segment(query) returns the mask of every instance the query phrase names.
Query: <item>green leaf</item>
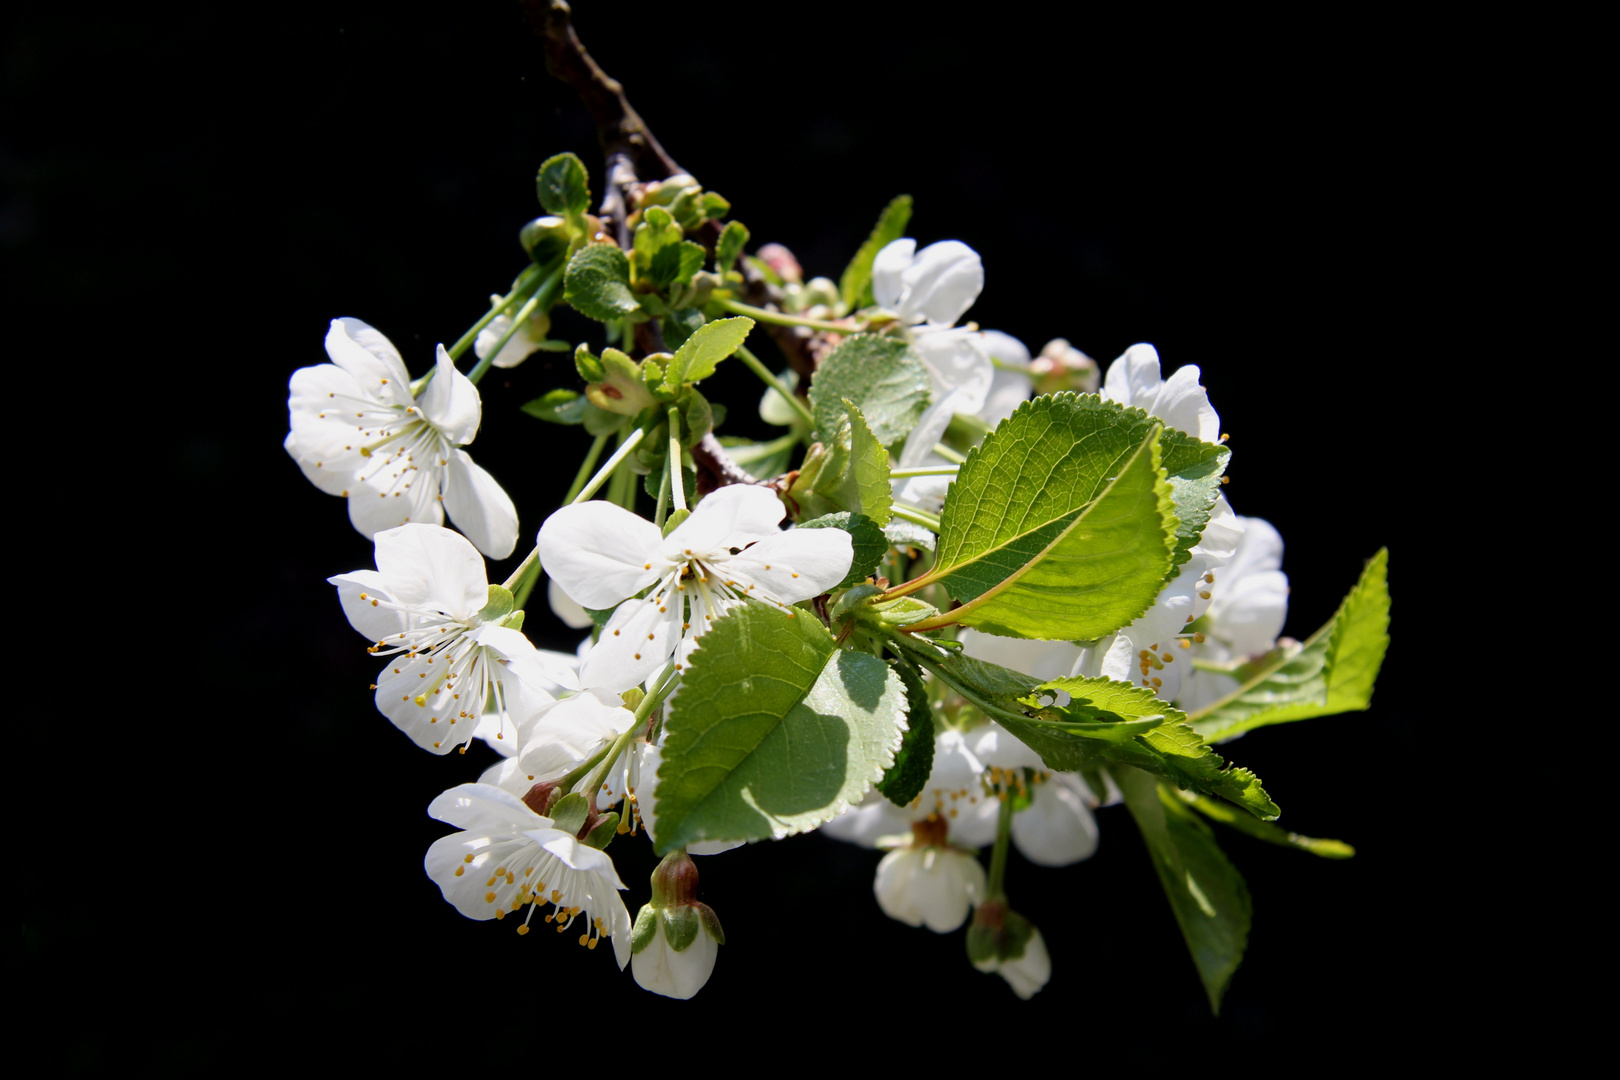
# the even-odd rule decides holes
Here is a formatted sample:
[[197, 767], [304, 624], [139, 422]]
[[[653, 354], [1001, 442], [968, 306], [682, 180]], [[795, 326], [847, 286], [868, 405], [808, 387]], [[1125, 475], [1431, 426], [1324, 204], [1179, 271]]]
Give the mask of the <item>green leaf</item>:
[[923, 526], [900, 519], [891, 519], [883, 528], [892, 546], [897, 548], [914, 547], [933, 552], [936, 546], [937, 539], [934, 533]]
[[1177, 793], [1181, 801], [1208, 817], [1256, 839], [1276, 845], [1296, 848], [1324, 858], [1341, 859], [1353, 857], [1356, 849], [1340, 840], [1309, 837], [1283, 829], [1273, 824], [1260, 821], [1248, 814], [1240, 813], [1230, 805], [1195, 793], [1182, 791]]
[[1387, 646], [1390, 603], [1387, 580], [1388, 549], [1381, 549], [1370, 561], [1334, 616], [1299, 648], [1281, 650], [1233, 693], [1193, 714], [1193, 727], [1211, 742], [1228, 740], [1261, 726], [1367, 709]]
[[555, 389], [524, 404], [521, 408], [526, 414], [554, 423], [573, 425], [582, 424], [588, 400], [576, 391], [565, 389]]
[[812, 380], [809, 397], [821, 440], [831, 437], [845, 418], [844, 398], [856, 404], [880, 444], [887, 448], [908, 435], [929, 403], [930, 383], [927, 369], [910, 345], [900, 339], [860, 333], [845, 339], [822, 360]]
[[585, 316], [604, 323], [618, 320], [638, 311], [640, 306], [630, 287], [629, 262], [624, 253], [612, 244], [603, 243], [585, 245], [573, 256], [566, 268], [564, 294], [567, 302]]
[[701, 206], [704, 217], [713, 220], [718, 220], [723, 218], [730, 212], [731, 204], [728, 199], [713, 191], [705, 191], [701, 198]]
[[1244, 956], [1252, 915], [1252, 904], [1244, 881], [1216, 844], [1211, 830], [1151, 777], [1131, 769], [1116, 769], [1113, 774], [1148, 848], [1160, 880], [1203, 983], [1212, 1011], [1218, 1016], [1222, 995]]
[[862, 513], [881, 526], [888, 524], [892, 511], [892, 493], [889, 481], [889, 455], [867, 426], [859, 410], [846, 399], [841, 404], [845, 415], [836, 430], [823, 442], [812, 447], [789, 490], [789, 496], [799, 508], [799, 517], [816, 516], [841, 511]]
[[906, 691], [898, 675], [874, 655], [841, 648], [810, 613], [748, 602], [714, 622], [694, 651], [666, 724], [667, 733], [657, 791], [658, 851], [662, 853], [699, 841], [777, 838], [811, 829], [857, 802], [895, 760], [907, 708]]
[[1095, 640], [1129, 623], [1148, 609], [1161, 588], [1172, 557], [1176, 522], [1161, 460], [1161, 426], [1136, 427], [1119, 411], [1101, 410], [1069, 395], [1028, 401], [969, 455], [948, 495], [942, 518], [936, 568], [924, 580], [939, 580], [962, 605], [941, 618], [999, 635], [1052, 640]]
[[[1048, 681], [1022, 697], [1025, 702], [1038, 702], [1060, 691], [1071, 697], [1069, 704], [1040, 707], [1040, 722], [1002, 719], [1007, 728], [1030, 745], [1054, 770], [1075, 771], [1105, 761], [1130, 766], [1167, 779], [1179, 787], [1229, 800], [1267, 821], [1280, 814], [1255, 775], [1247, 769], [1228, 766], [1189, 725], [1184, 714], [1143, 687], [1103, 678], [1067, 678]], [[1106, 731], [1107, 725], [1140, 721], [1152, 717], [1163, 717], [1161, 724], [1121, 741], [1119, 735], [1132, 735], [1129, 728]], [[1086, 724], [1101, 724], [1105, 727], [1086, 734]]]
[[730, 269], [746, 245], [750, 237], [750, 232], [741, 222], [733, 220], [727, 224], [721, 234], [716, 247], [715, 268], [717, 273], [723, 274]]
[[915, 666], [904, 660], [891, 660], [890, 664], [898, 674], [906, 690], [907, 714], [907, 730], [893, 764], [875, 786], [895, 806], [906, 807], [920, 795], [932, 770], [935, 742], [935, 734], [928, 692]]
[[850, 572], [836, 588], [845, 588], [860, 583], [873, 574], [888, 548], [888, 542], [881, 528], [869, 517], [860, 513], [838, 512], [798, 523], [798, 528], [838, 528], [850, 533], [854, 552]]
[[840, 281], [840, 294], [847, 311], [871, 304], [871, 280], [873, 263], [878, 252], [889, 243], [902, 237], [912, 211], [912, 198], [908, 195], [899, 195], [886, 206], [872, 232], [842, 274]]
[[677, 243], [663, 248], [652, 257], [649, 269], [649, 278], [658, 289], [662, 290], [674, 285], [685, 285], [701, 267], [707, 254], [702, 246], [687, 240], [682, 240]]
[[734, 317], [711, 321], [696, 329], [681, 345], [670, 362], [664, 383], [665, 389], [673, 392], [685, 383], [695, 383], [712, 374], [719, 362], [733, 354], [746, 338], [754, 325], [754, 321], [746, 317]]
[[580, 159], [572, 153], [561, 153], [550, 158], [541, 165], [537, 178], [537, 192], [541, 205], [551, 214], [571, 217], [583, 214], [589, 206], [590, 196], [588, 173]]

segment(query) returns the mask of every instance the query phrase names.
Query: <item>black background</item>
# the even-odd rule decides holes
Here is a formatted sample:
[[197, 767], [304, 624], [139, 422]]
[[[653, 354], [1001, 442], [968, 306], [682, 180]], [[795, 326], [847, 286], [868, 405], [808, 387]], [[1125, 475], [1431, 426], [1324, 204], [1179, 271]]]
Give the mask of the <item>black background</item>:
[[[1436, 684], [1435, 465], [1441, 442], [1416, 416], [1440, 397], [1427, 372], [1459, 353], [1444, 283], [1455, 213], [1445, 180], [1467, 113], [1415, 47], [1346, 18], [1280, 23], [1221, 13], [1198, 21], [903, 7], [580, 5], [579, 32], [681, 165], [730, 199], [755, 242], [786, 242], [809, 272], [836, 277], [889, 197], [911, 192], [918, 243], [961, 238], [983, 255], [987, 286], [968, 317], [1039, 346], [1061, 335], [1105, 364], [1137, 340], [1155, 344], [1168, 371], [1195, 362], [1232, 440], [1231, 502], [1282, 531], [1293, 592], [1287, 632], [1303, 637], [1328, 617], [1373, 551], [1391, 546], [1395, 639], [1371, 712], [1251, 734], [1229, 756], [1259, 772], [1293, 830], [1348, 839], [1361, 853], [1338, 864], [1222, 834], [1256, 898], [1250, 951], [1215, 1021], [1126, 811], [1103, 810], [1097, 857], [1058, 872], [1011, 861], [1012, 901], [1042, 928], [1054, 957], [1053, 981], [1029, 1004], [967, 965], [960, 939], [887, 921], [870, 894], [877, 855], [811, 836], [700, 862], [704, 893], [729, 933], [713, 980], [687, 1004], [642, 995], [606, 954], [458, 916], [419, 869], [425, 847], [448, 829], [422, 812], [441, 789], [475, 778], [484, 761], [424, 756], [370, 708], [371, 662], [323, 578], [371, 564], [371, 547], [281, 450], [290, 372], [320, 362], [327, 321], [352, 314], [387, 332], [418, 373], [523, 266], [516, 229], [537, 212], [532, 173], [552, 152], [577, 151], [600, 191], [601, 161], [588, 117], [544, 66], [515, 5], [468, 5], [423, 16], [386, 3], [243, 9], [206, 5], [25, 14], [7, 32], [3, 238], [15, 335], [56, 393], [83, 387], [94, 404], [61, 468], [92, 466], [82, 484], [52, 485], [55, 517], [85, 543], [77, 653], [49, 710], [51, 739], [30, 738], [29, 818], [18, 834], [21, 962], [34, 1046], [60, 1065], [214, 1066], [266, 1054], [363, 1054], [366, 1062], [408, 1064], [442, 1051], [479, 1064], [557, 1061], [552, 1040], [635, 1050], [626, 1021], [823, 1049], [856, 1021], [887, 1032], [861, 1059], [1020, 1046], [1014, 1032], [1086, 1061], [1186, 1062], [1188, 1052], [1333, 1053], [1381, 1047], [1457, 979], [1446, 892], [1450, 806], [1439, 714], [1407, 703]], [[471, 451], [513, 495], [529, 538], [570, 480], [585, 438], [522, 416], [517, 406], [552, 387], [579, 385], [567, 358], [543, 355], [483, 381], [484, 427]], [[760, 390], [740, 367], [715, 381], [744, 433]], [[614, 846], [632, 914], [647, 895], [645, 845]], [[537, 644], [572, 649], [568, 632], [530, 609]], [[562, 317], [558, 335], [587, 338], [594, 325]]]

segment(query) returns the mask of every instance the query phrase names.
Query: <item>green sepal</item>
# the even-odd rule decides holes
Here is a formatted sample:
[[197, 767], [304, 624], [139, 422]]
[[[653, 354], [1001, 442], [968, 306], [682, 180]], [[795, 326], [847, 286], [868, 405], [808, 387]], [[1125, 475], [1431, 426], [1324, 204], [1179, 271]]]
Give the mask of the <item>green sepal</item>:
[[525, 620], [525, 612], [522, 608], [508, 613], [499, 620], [497, 625], [507, 629], [521, 630]]
[[1230, 980], [1241, 963], [1252, 919], [1252, 903], [1244, 880], [1217, 846], [1211, 829], [1152, 777], [1134, 769], [1113, 769], [1113, 774], [1150, 853], [1154, 866], [1204, 986], [1212, 1011], [1218, 1016], [1222, 998]]
[[935, 735], [932, 710], [927, 689], [914, 665], [907, 660], [898, 659], [888, 661], [899, 677], [906, 690], [908, 728], [892, 765], [875, 786], [894, 805], [904, 808], [921, 794], [931, 773], [935, 746]]
[[929, 403], [931, 384], [927, 369], [913, 348], [901, 339], [870, 334], [856, 334], [847, 338], [823, 358], [812, 379], [809, 398], [820, 439], [825, 441], [834, 435], [847, 416], [842, 402], [847, 398], [860, 409], [870, 429], [881, 445], [888, 447], [908, 436]]
[[555, 828], [571, 835], [576, 835], [586, 822], [589, 814], [589, 805], [585, 796], [578, 792], [571, 792], [558, 800], [552, 807], [549, 816], [553, 820]]
[[640, 313], [640, 305], [630, 286], [629, 260], [620, 249], [610, 243], [593, 243], [583, 247], [569, 260], [564, 279], [564, 296], [567, 302], [582, 314], [599, 322], [609, 323]]
[[540, 168], [537, 177], [537, 193], [540, 203], [550, 214], [574, 217], [583, 214], [589, 206], [590, 196], [588, 172], [578, 157], [569, 151], [547, 159]]
[[645, 385], [641, 366], [620, 350], [608, 346], [603, 351], [599, 361], [604, 373], [602, 378], [587, 385], [585, 393], [591, 404], [603, 410], [623, 416], [635, 416], [655, 405], [655, 399]]
[[722, 274], [730, 270], [750, 238], [750, 231], [740, 222], [734, 220], [726, 224], [717, 243], [714, 265], [716, 272]]
[[576, 370], [582, 379], [589, 383], [601, 382], [606, 376], [606, 370], [601, 359], [593, 354], [586, 343], [581, 343], [575, 349], [574, 358]]
[[1388, 643], [1390, 600], [1387, 579], [1388, 549], [1381, 549], [1369, 562], [1357, 582], [1328, 623], [1317, 630], [1301, 647], [1275, 650], [1270, 661], [1251, 673], [1237, 690], [1192, 715], [1193, 726], [1210, 742], [1224, 741], [1261, 726], [1367, 709]]
[[682, 508], [672, 511], [666, 520], [662, 530], [662, 535], [666, 537], [677, 527], [691, 516], [691, 510]]
[[515, 602], [513, 594], [502, 585], [489, 585], [486, 604], [474, 617], [483, 622], [497, 622], [513, 610]]
[[700, 310], [688, 307], [669, 311], [663, 318], [663, 337], [667, 347], [679, 349], [697, 329], [704, 325], [704, 316]]
[[872, 618], [887, 628], [903, 628], [937, 617], [939, 613], [938, 609], [914, 596], [906, 596], [871, 604], [869, 608]]
[[853, 556], [850, 570], [846, 577], [836, 588], [843, 588], [863, 582], [875, 572], [888, 548], [888, 542], [878, 524], [864, 514], [839, 512], [798, 523], [798, 528], [838, 528], [850, 533], [853, 550]]
[[[663, 483], [663, 474], [668, 471], [667, 453], [660, 455], [660, 461], [643, 477], [643, 486], [650, 498], [657, 500], [660, 488]], [[685, 461], [686, 456], [683, 452], [683, 465], [681, 471], [684, 493], [688, 506], [694, 505], [697, 499], [696, 478], [696, 469]], [[667, 433], [663, 439], [667, 445]]]
[[521, 409], [524, 413], [549, 422], [567, 425], [579, 425], [583, 422], [588, 399], [576, 391], [560, 388], [549, 391], [545, 394], [524, 404]]
[[1240, 813], [1229, 804], [1191, 792], [1179, 791], [1178, 795], [1181, 800], [1205, 816], [1261, 841], [1275, 845], [1295, 848], [1327, 859], [1345, 859], [1355, 856], [1355, 850], [1350, 844], [1334, 839], [1309, 837], [1283, 829], [1271, 823], [1263, 822], [1248, 814]]
[[694, 902], [691, 906], [697, 911], [704, 928], [711, 938], [719, 945], [725, 945], [725, 936], [718, 917], [708, 905], [700, 902]]
[[1166, 429], [1156, 422], [1141, 424], [1117, 407], [1099, 409], [1097, 400], [1066, 395], [1023, 403], [961, 466], [942, 514], [936, 571], [932, 573], [962, 605], [946, 614], [950, 621], [999, 635], [1050, 640], [1098, 639], [1132, 622], [1152, 605], [1171, 567], [1177, 540], [1174, 492], [1163, 465]]
[[665, 387], [672, 391], [687, 383], [696, 383], [712, 374], [720, 362], [735, 353], [754, 326], [754, 321], [746, 316], [713, 320], [695, 329], [680, 345], [669, 364], [665, 378]]
[[861, 607], [867, 604], [875, 597], [882, 594], [883, 590], [875, 584], [856, 584], [844, 592], [834, 604], [829, 613], [830, 620], [836, 626], [848, 617], [852, 617]]
[[876, 255], [886, 245], [902, 237], [912, 211], [912, 196], [900, 194], [885, 207], [872, 231], [841, 275], [840, 294], [845, 310], [850, 311], [873, 303], [871, 286], [872, 270]]
[[655, 287], [661, 290], [688, 284], [705, 261], [706, 251], [702, 246], [691, 241], [683, 240], [659, 250], [652, 258], [647, 277]]
[[779, 838], [813, 828], [855, 804], [891, 764], [900, 744], [906, 709], [905, 686], [883, 661], [867, 653], [843, 649], [811, 614], [748, 600], [715, 621], [698, 642], [665, 722], [666, 737], [657, 790], [658, 851], [662, 853], [700, 841]]
[[632, 954], [639, 954], [651, 944], [658, 931], [659, 910], [649, 903], [642, 906], [635, 919], [631, 935]]
[[679, 952], [683, 951], [695, 941], [700, 929], [701, 920], [695, 909], [690, 905], [681, 904], [660, 909], [659, 914], [665, 939], [672, 951]]
[[581, 842], [590, 847], [603, 851], [611, 843], [616, 836], [620, 816], [617, 811], [609, 811], [602, 817], [597, 825], [590, 830]]
[[986, 901], [977, 909], [966, 936], [966, 950], [971, 963], [979, 970], [993, 973], [1002, 965], [1022, 958], [1035, 932], [1035, 927], [1025, 916], [1006, 907], [1005, 899]]

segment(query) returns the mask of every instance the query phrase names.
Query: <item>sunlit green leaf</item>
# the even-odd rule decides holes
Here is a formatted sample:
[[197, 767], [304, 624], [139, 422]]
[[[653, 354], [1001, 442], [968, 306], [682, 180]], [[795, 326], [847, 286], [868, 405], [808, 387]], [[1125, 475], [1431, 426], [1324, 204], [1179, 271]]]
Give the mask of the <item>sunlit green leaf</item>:
[[840, 296], [847, 311], [872, 304], [871, 291], [872, 267], [877, 254], [884, 246], [902, 237], [912, 212], [912, 198], [908, 195], [899, 195], [886, 206], [872, 232], [842, 274], [840, 282]]

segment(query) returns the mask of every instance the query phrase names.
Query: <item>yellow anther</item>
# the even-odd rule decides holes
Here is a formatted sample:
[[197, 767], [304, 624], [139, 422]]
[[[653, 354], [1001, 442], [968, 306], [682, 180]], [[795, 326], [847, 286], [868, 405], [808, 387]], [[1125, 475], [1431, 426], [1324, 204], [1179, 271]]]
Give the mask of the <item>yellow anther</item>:
[[517, 929], [517, 933], [521, 936], [529, 933], [529, 927], [526, 923], [521, 925]]
[[493, 903], [496, 899], [496, 893], [493, 891], [489, 891], [486, 895], [486, 902]]
[[459, 865], [455, 870], [454, 875], [458, 877], [462, 876], [465, 868]]

